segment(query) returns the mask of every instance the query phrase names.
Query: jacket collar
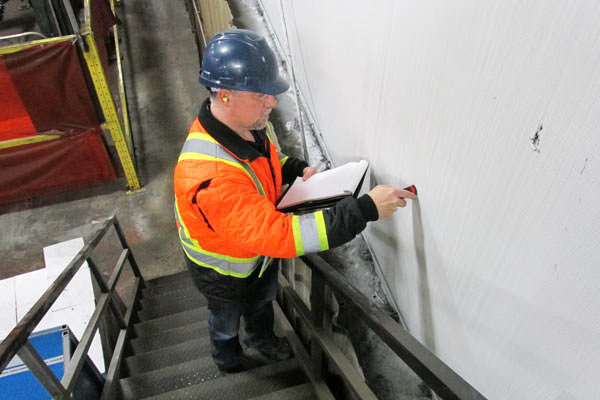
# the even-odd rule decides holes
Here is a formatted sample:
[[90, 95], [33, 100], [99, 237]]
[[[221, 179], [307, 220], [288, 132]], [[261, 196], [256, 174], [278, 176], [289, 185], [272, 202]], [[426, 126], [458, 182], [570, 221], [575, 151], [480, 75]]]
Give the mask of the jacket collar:
[[[262, 156], [249, 142], [243, 139], [232, 130], [214, 117], [210, 110], [210, 97], [202, 105], [199, 113], [198, 118], [202, 126], [206, 129], [207, 133], [211, 136], [239, 159], [251, 162]], [[256, 131], [260, 138], [264, 140], [265, 130]]]

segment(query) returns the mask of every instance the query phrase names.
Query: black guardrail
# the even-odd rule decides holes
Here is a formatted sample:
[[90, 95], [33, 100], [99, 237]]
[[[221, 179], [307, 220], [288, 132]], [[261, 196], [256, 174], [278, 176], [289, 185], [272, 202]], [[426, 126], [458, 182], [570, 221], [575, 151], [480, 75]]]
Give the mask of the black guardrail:
[[[324, 289], [326, 285], [333, 289], [335, 293], [343, 298], [346, 304], [352, 306], [375, 334], [416, 373], [431, 390], [444, 399], [477, 400], [486, 400], [484, 396], [422, 344], [390, 316], [370, 303], [368, 299], [345, 279], [342, 275], [318, 255], [301, 256], [302, 261], [312, 270], [311, 299], [311, 324], [318, 336], [322, 320], [324, 301]], [[356, 395], [361, 396], [355, 389], [350, 387]], [[346, 383], [353, 385], [349, 378]]]

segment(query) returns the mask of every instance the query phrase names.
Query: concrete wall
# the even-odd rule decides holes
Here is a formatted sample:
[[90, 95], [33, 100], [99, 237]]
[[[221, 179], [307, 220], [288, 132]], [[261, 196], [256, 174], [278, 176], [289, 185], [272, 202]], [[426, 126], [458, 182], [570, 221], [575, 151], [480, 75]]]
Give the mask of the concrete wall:
[[[490, 399], [569, 399], [600, 398], [597, 376], [600, 369], [600, 210], [600, 3], [596, 1], [475, 1], [379, 1], [283, 0], [284, 12], [298, 79], [336, 163], [364, 158], [370, 161], [376, 182], [398, 185], [417, 184], [421, 199], [387, 221], [369, 225], [368, 235], [412, 333]], [[281, 42], [286, 45], [279, 0], [262, 0]]]

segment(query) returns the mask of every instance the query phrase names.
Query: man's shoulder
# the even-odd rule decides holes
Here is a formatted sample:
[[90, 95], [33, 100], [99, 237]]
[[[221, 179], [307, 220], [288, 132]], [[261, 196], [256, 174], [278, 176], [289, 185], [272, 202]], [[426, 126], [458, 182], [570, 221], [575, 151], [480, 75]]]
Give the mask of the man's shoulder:
[[208, 133], [200, 121], [198, 117], [196, 117], [189, 127], [188, 134], [193, 132], [197, 132]]

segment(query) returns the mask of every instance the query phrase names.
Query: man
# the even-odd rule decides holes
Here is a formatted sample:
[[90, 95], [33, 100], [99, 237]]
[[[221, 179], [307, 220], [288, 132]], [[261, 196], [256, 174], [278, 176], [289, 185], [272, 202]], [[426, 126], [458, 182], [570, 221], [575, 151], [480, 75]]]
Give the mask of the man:
[[210, 92], [190, 130], [176, 166], [174, 175], [176, 223], [188, 266], [199, 289], [208, 299], [211, 353], [216, 364], [222, 371], [235, 372], [244, 369], [243, 352], [238, 339], [240, 316], [245, 320], [245, 344], [255, 349], [267, 360], [281, 360], [291, 357], [289, 344], [273, 335], [273, 314], [272, 301], [276, 296], [278, 267], [272, 258], [289, 258], [312, 252], [324, 251], [349, 241], [365, 228], [367, 222], [388, 217], [398, 208], [406, 205], [404, 198], [416, 198], [411, 192], [380, 185], [358, 199], [348, 197], [331, 208], [299, 216], [287, 215], [276, 210], [275, 203], [281, 195], [282, 184], [291, 182], [298, 176], [308, 179], [317, 172], [304, 161], [280, 154], [266, 132], [269, 113], [278, 104], [274, 96], [284, 92], [290, 87], [279, 75], [275, 55], [262, 37], [245, 30], [233, 30], [217, 34], [207, 45], [203, 57], [200, 81]]

